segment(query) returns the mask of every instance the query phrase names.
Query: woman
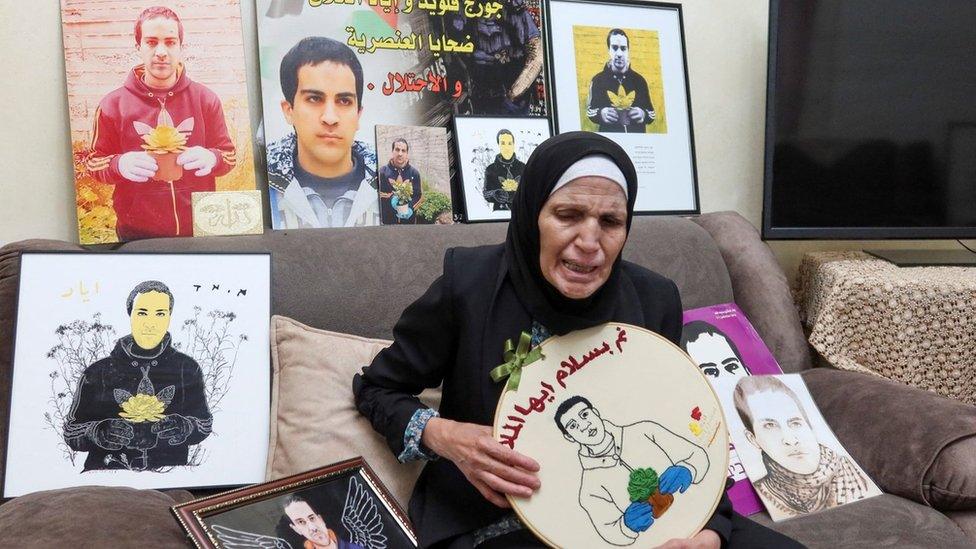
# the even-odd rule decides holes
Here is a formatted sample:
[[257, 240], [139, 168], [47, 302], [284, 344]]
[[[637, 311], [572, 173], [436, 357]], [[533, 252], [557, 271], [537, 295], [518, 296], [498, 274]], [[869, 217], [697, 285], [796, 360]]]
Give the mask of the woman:
[[[498, 443], [491, 437], [492, 418], [504, 384], [491, 381], [489, 371], [501, 363], [505, 341], [530, 331], [534, 345], [548, 337], [612, 321], [641, 325], [677, 342], [680, 336], [682, 308], [674, 282], [619, 258], [630, 227], [637, 189], [635, 169], [624, 151], [612, 141], [595, 133], [575, 132], [558, 135], [540, 144], [527, 162], [519, 191], [515, 196], [507, 239], [503, 245], [449, 249], [445, 256], [444, 271], [423, 296], [406, 309], [394, 329], [394, 344], [379, 354], [352, 383], [358, 409], [386, 439], [399, 460], [431, 459], [418, 480], [408, 511], [418, 530], [422, 547], [542, 547], [509, 510], [505, 495], [528, 498], [539, 486], [537, 462]], [[760, 527], [733, 515], [725, 497], [704, 530], [690, 540], [674, 540], [673, 547], [721, 547], [736, 526]], [[439, 414], [422, 405], [415, 394], [443, 383], [443, 397]]]

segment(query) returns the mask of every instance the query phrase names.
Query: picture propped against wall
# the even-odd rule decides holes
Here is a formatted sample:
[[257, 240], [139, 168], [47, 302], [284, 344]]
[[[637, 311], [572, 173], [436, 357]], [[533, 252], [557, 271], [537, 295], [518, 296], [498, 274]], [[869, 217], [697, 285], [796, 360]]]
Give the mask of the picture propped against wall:
[[[246, 198], [234, 195], [255, 189], [239, 0], [203, 3], [187, 0], [61, 0], [62, 21], [80, 244], [100, 244], [154, 237], [194, 236], [195, 221], [198, 234], [238, 234], [260, 232], [262, 223], [260, 194]], [[194, 219], [194, 194], [233, 190], [234, 213], [214, 220], [211, 211], [206, 221]]]

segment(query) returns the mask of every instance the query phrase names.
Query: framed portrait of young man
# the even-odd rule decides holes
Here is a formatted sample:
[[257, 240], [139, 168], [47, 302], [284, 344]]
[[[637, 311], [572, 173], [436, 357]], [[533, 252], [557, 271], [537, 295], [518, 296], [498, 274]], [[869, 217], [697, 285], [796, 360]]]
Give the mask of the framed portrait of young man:
[[86, 485], [124, 486], [145, 489], [239, 486], [264, 480], [270, 417], [269, 337], [271, 258], [269, 253], [124, 253], [32, 252], [21, 255], [21, 277], [18, 289], [9, 418], [3, 467], [2, 497], [17, 497], [38, 491]]
[[625, 0], [550, 0], [549, 48], [553, 53], [550, 80], [563, 84], [552, 89], [555, 133], [578, 130], [598, 132], [619, 143], [633, 160], [638, 176], [637, 214], [697, 214], [700, 210], [697, 186], [697, 175], [681, 5]]
[[510, 208], [525, 168], [525, 163], [538, 145], [551, 136], [550, 121], [545, 118], [527, 118], [456, 116], [454, 120], [454, 132], [457, 148], [456, 155], [460, 177], [466, 222], [508, 221], [511, 216]]
[[199, 499], [175, 506], [171, 509], [196, 546], [201, 549], [246, 548], [298, 549], [312, 547], [328, 547], [338, 549], [412, 549], [417, 547], [417, 538], [404, 512], [369, 467], [362, 456], [288, 477]]

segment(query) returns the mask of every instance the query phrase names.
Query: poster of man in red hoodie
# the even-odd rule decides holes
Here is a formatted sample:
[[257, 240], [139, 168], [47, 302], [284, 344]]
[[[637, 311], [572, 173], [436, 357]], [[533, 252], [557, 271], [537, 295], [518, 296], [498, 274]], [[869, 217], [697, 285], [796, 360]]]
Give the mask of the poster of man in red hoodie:
[[193, 206], [195, 193], [255, 189], [250, 137], [239, 3], [235, 1], [215, 2], [170, 1], [163, 5], [139, 0], [61, 0], [80, 239], [81, 244], [105, 243], [155, 237], [194, 236]]

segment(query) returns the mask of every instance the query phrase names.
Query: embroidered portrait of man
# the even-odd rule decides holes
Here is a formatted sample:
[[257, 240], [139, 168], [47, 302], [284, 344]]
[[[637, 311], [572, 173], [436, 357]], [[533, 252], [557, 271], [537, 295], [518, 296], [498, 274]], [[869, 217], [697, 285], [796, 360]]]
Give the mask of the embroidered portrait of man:
[[[581, 468], [579, 502], [602, 539], [613, 545], [629, 545], [635, 542], [641, 533], [652, 527], [654, 522], [671, 505], [674, 493], [683, 493], [692, 485], [702, 481], [709, 469], [709, 456], [703, 448], [654, 421], [646, 420], [620, 426], [604, 419], [588, 399], [582, 396], [573, 396], [561, 402], [555, 413], [555, 423], [565, 439], [578, 445], [578, 460]], [[635, 485], [643, 483], [657, 486], [647, 486], [649, 494], [642, 494], [635, 502]]]

